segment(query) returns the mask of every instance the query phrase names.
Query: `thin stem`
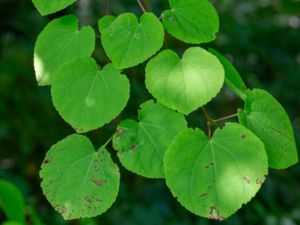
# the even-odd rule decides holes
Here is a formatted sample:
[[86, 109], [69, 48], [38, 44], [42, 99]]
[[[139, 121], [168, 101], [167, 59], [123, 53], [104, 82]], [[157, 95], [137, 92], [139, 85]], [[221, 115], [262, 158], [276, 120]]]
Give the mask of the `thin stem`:
[[202, 108], [201, 108], [204, 114], [205, 118], [207, 121], [211, 121], [211, 119], [207, 111], [203, 106]]
[[208, 132], [208, 138], [211, 139], [211, 135], [212, 131], [211, 127], [212, 125], [212, 121], [207, 111], [204, 107], [200, 108], [202, 109], [204, 115], [207, 122], [206, 121]]
[[238, 116], [238, 113], [234, 114], [227, 116], [217, 119], [211, 119], [212, 122], [215, 123], [221, 122], [225, 120], [233, 118]]
[[139, 5], [141, 9], [145, 14], [146, 12], [146, 10], [141, 1], [142, 0], [137, 0], [137, 2]]
[[106, 142], [104, 145], [105, 148], [111, 141], [114, 135], [114, 133]]
[[106, 15], [109, 15], [110, 7], [110, 0], [106, 0]]

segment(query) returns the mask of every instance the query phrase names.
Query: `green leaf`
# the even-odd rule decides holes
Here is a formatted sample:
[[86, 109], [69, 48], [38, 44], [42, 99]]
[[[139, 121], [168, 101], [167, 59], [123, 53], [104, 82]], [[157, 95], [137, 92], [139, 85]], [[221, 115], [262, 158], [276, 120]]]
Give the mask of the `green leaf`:
[[14, 221], [7, 221], [1, 224], [4, 225], [23, 225], [19, 223]]
[[216, 57], [200, 47], [191, 47], [184, 53], [182, 61], [175, 52], [168, 50], [163, 51], [149, 62], [146, 68], [146, 86], [149, 91], [159, 102], [172, 109], [177, 110], [181, 113], [188, 114], [209, 102], [214, 97], [217, 95], [224, 83], [224, 69]]
[[105, 66], [102, 71], [99, 71], [96, 63], [91, 57], [87, 57], [83, 58], [79, 58], [65, 64], [57, 73], [54, 77], [51, 92], [54, 105], [62, 117], [78, 132], [86, 132], [101, 127], [115, 118], [123, 110], [127, 103], [129, 97], [130, 85], [127, 77], [123, 75], [111, 64]]
[[218, 15], [214, 7], [209, 1], [205, 0], [169, 0], [170, 5], [171, 9], [166, 11], [162, 14], [163, 18], [163, 24], [166, 30], [172, 35], [176, 38], [184, 42], [196, 44], [210, 42], [216, 38], [215, 34], [219, 29], [219, 20]]
[[[162, 47], [164, 38], [164, 31], [161, 23], [153, 13], [144, 13], [140, 19], [140, 23], [135, 15], [131, 13], [124, 13], [119, 16], [112, 22], [112, 18], [108, 19], [105, 17], [99, 21], [99, 28], [100, 26], [102, 44], [106, 53], [113, 63], [118, 69], [123, 69], [135, 66], [145, 61], [157, 52]], [[109, 21], [111, 24], [107, 27]]]
[[34, 51], [34, 65], [36, 74], [36, 78], [40, 86], [41, 85], [47, 85], [51, 84], [52, 77], [63, 64], [78, 57], [89, 56], [91, 55], [94, 49], [95, 45], [95, 33], [91, 27], [83, 27], [79, 32], [78, 27], [78, 21], [76, 17], [72, 15], [68, 15], [54, 20], [50, 22], [40, 34], [37, 39]]
[[284, 109], [274, 97], [264, 90], [255, 89], [247, 92], [247, 96], [245, 100], [244, 110], [239, 110], [239, 117], [240, 123], [248, 128], [254, 133], [264, 142], [268, 157], [270, 167], [277, 169], [282, 169], [290, 167], [298, 162], [298, 155], [292, 126], [288, 116]]
[[165, 155], [165, 171], [166, 181], [173, 194], [183, 206], [192, 212], [200, 216], [217, 220], [222, 220], [228, 217], [238, 210], [241, 206], [249, 201], [258, 191], [265, 179], [268, 169], [267, 157], [265, 152], [263, 143], [254, 134], [244, 127], [238, 124], [232, 123], [227, 123], [224, 128], [216, 130], [213, 137], [209, 140], [205, 134], [199, 129], [194, 130], [190, 129], [180, 133], [169, 147]]
[[25, 205], [24, 201], [23, 196], [19, 189], [14, 185], [13, 184], [3, 180], [0, 180], [0, 207], [3, 211], [8, 220], [22, 224], [25, 222], [25, 214], [24, 216]]
[[247, 88], [239, 73], [234, 67], [228, 59], [227, 59], [218, 52], [215, 50], [210, 48], [209, 51], [211, 53], [215, 55], [219, 60], [222, 64], [224, 68], [225, 72], [225, 82], [226, 86], [230, 89], [238, 96], [242, 99], [244, 100], [246, 98], [246, 94]]
[[187, 123], [183, 116], [157, 103], [156, 105], [153, 101], [148, 101], [141, 105], [141, 109], [139, 112], [139, 122], [132, 120], [124, 120], [119, 125], [113, 139], [113, 146], [118, 152], [118, 156], [121, 162], [128, 170], [148, 178], [164, 178], [163, 160], [164, 154], [169, 145], [180, 131], [187, 129]]
[[119, 188], [120, 176], [118, 166], [113, 163], [107, 150], [102, 146], [95, 152], [93, 147], [88, 138], [82, 135], [74, 134], [53, 145], [46, 155], [41, 168], [40, 175], [42, 181], [41, 186], [46, 197], [53, 207], [66, 219], [74, 219], [95, 217], [106, 211], [116, 199]]
[[43, 16], [54, 13], [63, 9], [74, 3], [77, 0], [32, 0], [33, 3], [42, 16]]
[[99, 31], [103, 32], [106, 28], [107, 29], [116, 18], [115, 16], [107, 15], [105, 16], [104, 16], [98, 21], [98, 25]]

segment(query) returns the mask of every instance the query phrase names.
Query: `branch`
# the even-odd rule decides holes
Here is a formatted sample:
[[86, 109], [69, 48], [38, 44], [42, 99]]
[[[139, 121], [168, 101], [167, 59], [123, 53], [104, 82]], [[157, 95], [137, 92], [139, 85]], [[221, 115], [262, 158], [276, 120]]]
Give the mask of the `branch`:
[[109, 15], [110, 7], [110, 0], [106, 0], [106, 15]]
[[146, 10], [141, 1], [142, 0], [137, 0], [137, 2], [139, 5], [141, 9], [145, 14], [146, 12]]

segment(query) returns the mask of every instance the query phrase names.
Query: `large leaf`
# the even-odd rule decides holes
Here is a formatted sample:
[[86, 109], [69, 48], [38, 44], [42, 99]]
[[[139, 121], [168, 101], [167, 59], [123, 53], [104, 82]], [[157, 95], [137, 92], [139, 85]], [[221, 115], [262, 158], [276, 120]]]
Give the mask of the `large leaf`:
[[210, 52], [216, 56], [219, 59], [223, 66], [225, 71], [225, 82], [226, 86], [230, 89], [238, 96], [242, 99], [244, 99], [246, 98], [246, 94], [247, 88], [239, 73], [231, 63], [231, 62], [218, 52], [215, 50], [210, 48], [209, 51]]
[[54, 77], [51, 92], [54, 105], [62, 117], [78, 132], [86, 132], [100, 127], [114, 119], [123, 109], [126, 105], [129, 97], [130, 87], [128, 79], [123, 75], [111, 64], [105, 66], [102, 71], [98, 71], [98, 67], [95, 61], [89, 57], [79, 58], [65, 64]]
[[[106, 53], [113, 63], [118, 69], [122, 69], [135, 66], [145, 61], [154, 54], [162, 47], [164, 38], [164, 31], [161, 23], [153, 13], [144, 13], [140, 19], [140, 23], [135, 15], [131, 13], [125, 13], [118, 16], [113, 22], [111, 17], [104, 17], [99, 22], [99, 26], [101, 33], [101, 40]], [[106, 23], [110, 21], [110, 24]]]
[[75, 134], [68, 137], [54, 145], [51, 148], [47, 153], [42, 165], [40, 176], [42, 180], [41, 186], [46, 197], [54, 208], [66, 219], [73, 219], [94, 217], [106, 211], [112, 204], [115, 200], [119, 189], [119, 184], [120, 176], [118, 167], [112, 161], [105, 147], [101, 147], [95, 152], [93, 147], [89, 140], [84, 136]]
[[199, 129], [194, 130], [190, 129], [179, 134], [168, 149], [165, 155], [165, 171], [166, 181], [173, 194], [183, 206], [192, 212], [200, 216], [218, 220], [222, 220], [228, 217], [235, 212], [244, 204], [248, 202], [258, 191], [265, 179], [268, 169], [267, 157], [265, 152], [263, 143], [251, 132], [241, 125], [232, 123], [227, 123], [223, 129], [217, 129], [214, 134], [211, 140]]
[[219, 20], [218, 15], [212, 4], [206, 0], [169, 0], [170, 5], [171, 9], [166, 11], [162, 14], [163, 18], [163, 23], [166, 30], [172, 35], [178, 39], [187, 43], [192, 43], [197, 44], [202, 43], [209, 42], [215, 39], [215, 35], [219, 28]]
[[40, 13], [40, 14], [44, 16], [50, 14], [54, 13], [63, 9], [74, 3], [77, 0], [32, 0], [33, 3]]
[[274, 97], [264, 90], [255, 89], [247, 92], [247, 96], [245, 102], [244, 110], [239, 110], [239, 119], [241, 123], [253, 132], [264, 142], [267, 153], [270, 167], [277, 169], [284, 169], [298, 162], [298, 155], [292, 126], [287, 114], [281, 105]]
[[215, 56], [200, 47], [192, 47], [185, 52], [181, 61], [176, 53], [170, 50], [165, 50], [149, 62], [146, 68], [146, 85], [149, 91], [158, 101], [166, 106], [178, 111], [184, 114], [188, 114], [193, 111], [209, 102], [214, 97], [217, 95], [224, 83], [224, 70], [221, 64]]
[[0, 180], [0, 209], [2, 209], [7, 218], [8, 219], [12, 221], [11, 223], [15, 222], [18, 223], [23, 224], [25, 221], [25, 213], [24, 215], [25, 205], [24, 200], [22, 194], [16, 186], [6, 181], [2, 180]]
[[129, 170], [145, 177], [154, 178], [164, 178], [163, 160], [164, 154], [169, 145], [180, 131], [187, 128], [187, 124], [183, 116], [157, 103], [156, 105], [153, 101], [149, 101], [141, 105], [141, 109], [139, 112], [139, 122], [132, 120], [124, 120], [119, 125], [113, 139], [113, 145], [116, 150], [118, 150], [118, 155], [122, 164]]
[[56, 73], [60, 66], [69, 61], [78, 57], [89, 56], [91, 55], [94, 49], [95, 45], [95, 33], [91, 27], [84, 27], [78, 30], [78, 21], [76, 17], [72, 15], [68, 15], [54, 20], [50, 22], [40, 34], [36, 42], [34, 53], [34, 65], [36, 74], [36, 78], [40, 86], [41, 85], [47, 85], [51, 84], [52, 76]]

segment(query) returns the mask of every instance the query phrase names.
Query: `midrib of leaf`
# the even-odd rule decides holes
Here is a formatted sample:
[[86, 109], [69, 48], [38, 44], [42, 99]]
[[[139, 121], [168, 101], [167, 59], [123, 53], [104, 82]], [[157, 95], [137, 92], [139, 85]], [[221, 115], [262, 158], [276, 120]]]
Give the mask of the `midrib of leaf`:
[[144, 132], [155, 148], [160, 158], [163, 159], [163, 156], [160, 151], [158, 146], [157, 146], [155, 142], [147, 131], [143, 125], [144, 124], [140, 124], [139, 128], [140, 126]]
[[[86, 179], [88, 174], [89, 174], [90, 171], [96, 155], [99, 154], [98, 152], [94, 152], [88, 168], [81, 183], [79, 188], [76, 194], [75, 195], [75, 199], [77, 199], [79, 194], [81, 194], [83, 183], [86, 183]], [[83, 202], [83, 201], [79, 201], [81, 202], [81, 207]]]
[[57, 181], [58, 184], [56, 189], [54, 190], [54, 194], [56, 194], [58, 190], [62, 190], [61, 189], [62, 184], [64, 184], [64, 182], [61, 182], [61, 180], [64, 176], [66, 172], [70, 169], [76, 164], [80, 162], [85, 160], [93, 155], [94, 154], [93, 152], [89, 154], [88, 155], [73, 162], [68, 166], [66, 167], [65, 168], [63, 172], [60, 176], [57, 177], [59, 177]]
[[133, 38], [136, 33], [139, 26], [139, 24], [136, 24], [136, 26], [134, 30], [134, 32], [132, 32], [132, 34], [130, 38], [129, 44], [126, 46], [125, 50], [122, 55], [124, 56], [121, 57], [121, 61], [119, 61], [119, 66], [122, 66], [123, 63], [126, 55], [128, 54], [128, 50], [131, 45], [133, 41]]

